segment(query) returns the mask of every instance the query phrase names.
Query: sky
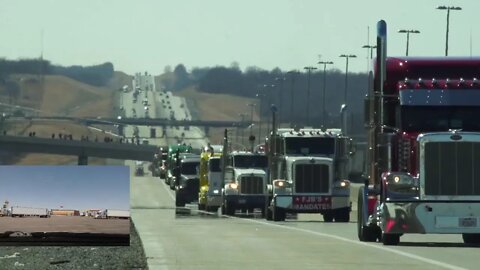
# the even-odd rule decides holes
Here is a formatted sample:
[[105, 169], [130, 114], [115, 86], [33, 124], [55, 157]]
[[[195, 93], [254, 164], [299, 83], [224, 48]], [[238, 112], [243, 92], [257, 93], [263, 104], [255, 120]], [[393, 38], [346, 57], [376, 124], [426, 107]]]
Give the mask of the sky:
[[58, 209], [62, 206], [66, 209], [84, 210], [89, 209], [114, 209], [129, 210], [129, 190], [130, 186], [129, 177], [129, 167], [125, 166], [0, 166], [0, 208], [6, 199], [10, 202], [10, 206], [37, 207], [52, 209]]
[[43, 49], [43, 56], [54, 64], [69, 65], [91, 65], [111, 61], [116, 69], [131, 74], [140, 71], [147, 71], [153, 74], [162, 74], [166, 65], [173, 67], [182, 62], [188, 69], [218, 65], [229, 66], [236, 61], [241, 69], [254, 66], [269, 70], [278, 67], [285, 71], [316, 65], [319, 60], [334, 62], [333, 68], [345, 71], [345, 58], [339, 58], [339, 54], [356, 54], [358, 58], [349, 60], [349, 71], [364, 72], [368, 69], [368, 49], [362, 49], [363, 45], [374, 43], [377, 20], [384, 19], [388, 24], [388, 55], [405, 55], [406, 35], [397, 33], [399, 29], [420, 30], [421, 34], [410, 34], [409, 56], [444, 56], [447, 11], [435, 9], [441, 5], [463, 7], [461, 11], [450, 11], [449, 56], [480, 56], [480, 32], [475, 29], [480, 1], [470, 0], [365, 0], [361, 1], [349, 0], [107, 0], [0, 0], [0, 57], [11, 59], [39, 57]]

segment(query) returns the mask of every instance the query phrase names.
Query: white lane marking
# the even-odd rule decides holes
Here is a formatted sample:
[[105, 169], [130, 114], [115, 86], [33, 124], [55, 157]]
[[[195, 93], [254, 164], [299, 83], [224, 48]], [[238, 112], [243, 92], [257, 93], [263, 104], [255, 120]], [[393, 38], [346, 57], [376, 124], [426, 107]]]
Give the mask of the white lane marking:
[[[430, 259], [416, 255], [406, 252], [389, 248], [379, 245], [371, 244], [342, 237], [309, 230], [287, 226], [283, 226], [278, 224], [274, 224], [263, 221], [254, 220], [248, 219], [240, 219], [254, 223], [262, 224], [268, 226], [280, 228], [307, 233], [319, 236], [331, 238], [346, 242], [353, 244], [365, 246], [378, 249], [384, 251], [393, 253], [413, 259], [417, 260], [434, 265], [447, 269], [458, 270], [468, 270], [465, 268]], [[241, 218], [221, 215], [230, 218], [239, 219]]]

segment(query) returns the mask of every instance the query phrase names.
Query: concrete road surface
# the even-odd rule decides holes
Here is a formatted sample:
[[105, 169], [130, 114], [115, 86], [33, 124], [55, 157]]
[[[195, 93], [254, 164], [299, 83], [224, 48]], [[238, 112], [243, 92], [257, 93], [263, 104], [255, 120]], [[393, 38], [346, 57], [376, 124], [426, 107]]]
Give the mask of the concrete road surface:
[[219, 215], [210, 215], [196, 211], [197, 205], [188, 205], [187, 209], [176, 214], [173, 193], [160, 178], [144, 177], [132, 177], [131, 196], [132, 215], [144, 246], [150, 269], [383, 269], [478, 269], [477, 260], [479, 249], [474, 247], [464, 247], [460, 235], [409, 235], [401, 237], [401, 244], [396, 247], [386, 247], [379, 243], [362, 243], [356, 239], [356, 223], [323, 223], [319, 215], [299, 215], [298, 219], [278, 223], [265, 221], [258, 215], [246, 215], [232, 218]]

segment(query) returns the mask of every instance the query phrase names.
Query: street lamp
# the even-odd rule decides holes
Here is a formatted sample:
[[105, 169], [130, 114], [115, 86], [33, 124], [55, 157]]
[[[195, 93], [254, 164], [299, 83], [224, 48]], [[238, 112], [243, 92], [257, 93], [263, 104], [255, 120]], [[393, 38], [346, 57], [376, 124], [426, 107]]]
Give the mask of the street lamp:
[[[266, 95], [267, 103], [267, 108], [271, 106], [272, 101], [271, 94], [271, 90], [276, 86], [273, 84], [265, 84], [264, 87], [265, 91], [267, 91]], [[271, 117], [267, 117], [267, 134], [269, 133], [269, 129]]]
[[406, 56], [408, 56], [409, 46], [409, 37], [410, 33], [414, 34], [418, 34], [421, 32], [417, 30], [407, 30], [401, 29], [403, 30], [399, 30], [398, 33], [405, 33], [407, 34], [406, 49]]
[[[253, 125], [253, 117], [254, 109], [256, 105], [255, 103], [249, 103], [246, 105], [251, 107], [251, 120], [250, 122], [252, 127]], [[252, 129], [250, 129], [250, 136], [253, 135]]]
[[241, 143], [244, 148], [244, 130], [243, 125], [245, 120], [245, 116], [246, 116], [248, 115], [244, 113], [240, 113], [237, 115], [241, 117], [241, 127], [242, 125], [241, 132], [242, 130], [241, 134], [242, 140], [241, 138]]
[[325, 128], [325, 119], [326, 111], [325, 107], [326, 101], [326, 94], [325, 96], [326, 90], [326, 66], [334, 63], [331, 61], [319, 61], [318, 64], [323, 64], [323, 86], [322, 103], [323, 101], [322, 110], [322, 128]]
[[370, 50], [370, 59], [374, 58], [373, 57], [373, 49], [377, 48], [377, 46], [373, 45], [363, 45], [362, 48], [365, 48]]
[[290, 109], [290, 127], [293, 128], [294, 110], [294, 88], [295, 78], [295, 74], [298, 74], [299, 72], [295, 70], [290, 70], [292, 71], [287, 72], [287, 74], [291, 74], [291, 95], [290, 102], [291, 100]]
[[309, 126], [310, 124], [309, 118], [310, 118], [309, 110], [310, 108], [310, 78], [312, 70], [316, 70], [318, 68], [311, 66], [307, 66], [303, 68], [308, 71], [307, 80], [307, 104], [306, 113], [306, 126]]
[[[275, 80], [280, 82], [280, 86], [278, 95], [277, 95], [279, 99], [278, 115], [277, 120], [278, 126], [281, 126], [282, 114], [283, 106], [282, 108], [283, 90], [283, 84], [286, 79], [282, 73], [282, 77], [276, 77]], [[277, 85], [278, 87], [278, 84]]]
[[261, 134], [262, 118], [261, 120], [262, 108], [262, 99], [266, 96], [265, 94], [257, 93], [256, 96], [259, 100], [259, 124], [258, 133], [259, 143], [260, 143]]
[[372, 61], [373, 57], [373, 50], [377, 48], [377, 46], [375, 45], [365, 45], [361, 47], [367, 49], [370, 51], [370, 58], [368, 61], [368, 57], [367, 55], [368, 66], [367, 64], [368, 80], [367, 84], [368, 86], [367, 91], [369, 91], [371, 87], [372, 76], [372, 72], [370, 72], [370, 65]]
[[343, 107], [345, 108], [341, 110], [342, 117], [340, 118], [343, 119], [343, 131], [344, 135], [347, 135], [347, 99], [348, 79], [348, 68], [349, 58], [354, 58], [358, 57], [355, 55], [349, 54], [351, 55], [343, 54], [338, 57], [341, 57], [346, 58], [346, 64], [345, 81], [344, 100]]
[[347, 98], [348, 80], [348, 70], [349, 58], [355, 58], [358, 56], [349, 54], [351, 55], [342, 54], [342, 55], [338, 56], [341, 57], [346, 58], [346, 64], [345, 81], [344, 99], [344, 104], [347, 104]]
[[443, 10], [447, 10], [447, 17], [446, 34], [446, 39], [445, 52], [445, 56], [448, 56], [448, 46], [449, 28], [449, 22], [450, 10], [462, 10], [462, 8], [461, 7], [457, 7], [451, 6], [450, 7], [444, 6], [439, 6], [435, 9]]

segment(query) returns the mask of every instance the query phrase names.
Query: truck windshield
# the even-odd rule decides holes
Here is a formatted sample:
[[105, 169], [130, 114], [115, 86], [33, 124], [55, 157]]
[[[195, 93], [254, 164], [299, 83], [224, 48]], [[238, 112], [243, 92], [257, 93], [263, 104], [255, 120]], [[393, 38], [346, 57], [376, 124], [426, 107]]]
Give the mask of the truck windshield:
[[188, 175], [196, 175], [197, 173], [197, 169], [199, 166], [199, 162], [183, 162], [181, 166], [181, 174]]
[[401, 111], [401, 129], [404, 131], [408, 131], [412, 132], [417, 131], [447, 131], [450, 129], [460, 129], [466, 131], [480, 131], [480, 121], [478, 121], [478, 115], [480, 115], [480, 107], [460, 106], [451, 107], [443, 106], [402, 106]]
[[285, 141], [286, 147], [285, 152], [286, 150], [286, 155], [307, 155], [311, 154], [330, 155], [334, 154], [335, 148], [335, 139], [328, 137], [296, 137], [292, 138], [286, 138]]
[[220, 159], [210, 159], [209, 162], [209, 171], [212, 172], [219, 172], [221, 171], [220, 164]]
[[243, 155], [238, 155], [233, 158], [234, 167], [239, 168], [264, 168], [268, 167], [268, 161], [266, 156], [256, 155], [258, 156], [250, 155], [241, 156]]

